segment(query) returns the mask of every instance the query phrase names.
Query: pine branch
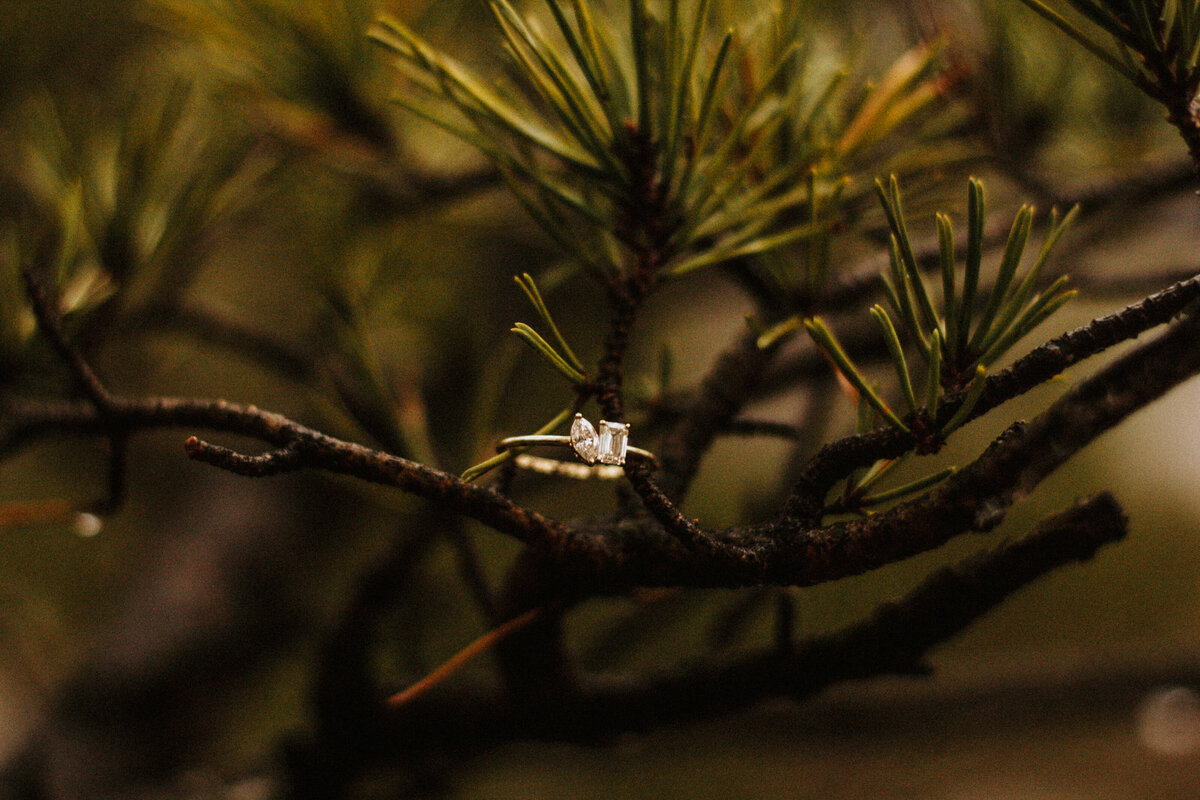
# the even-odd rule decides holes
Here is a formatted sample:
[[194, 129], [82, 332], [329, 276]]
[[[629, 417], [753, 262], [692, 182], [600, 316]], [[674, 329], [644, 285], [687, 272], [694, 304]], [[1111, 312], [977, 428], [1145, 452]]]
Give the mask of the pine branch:
[[[987, 378], [982, 394], [970, 415], [975, 418], [1045, 382], [1070, 367], [1119, 343], [1133, 338], [1172, 319], [1200, 297], [1200, 276], [1195, 276], [1170, 287], [1126, 308], [1062, 335], [1035, 349], [1006, 369]], [[892, 429], [879, 430], [850, 437], [825, 445], [809, 463], [798, 480], [785, 514], [799, 520], [814, 520], [821, 512], [824, 498], [836, 483], [854, 470], [868, 466], [876, 460], [897, 457], [910, 449], [915, 441]], [[954, 415], [968, 392], [968, 388], [946, 398], [941, 413], [948, 419]]]
[[[550, 520], [497, 494], [423, 465], [328, 436], [276, 414], [225, 402], [174, 398], [126, 399], [114, 396], [104, 417], [90, 404], [26, 407], [12, 419], [2, 445], [25, 439], [30, 431], [68, 430], [102, 435], [114, 425], [127, 432], [162, 427], [196, 427], [248, 436], [279, 448], [294, 447], [308, 466], [398, 488], [480, 521], [537, 549], [557, 571], [547, 589], [565, 599], [626, 590], [634, 586], [740, 586], [767, 583], [806, 585], [862, 572], [934, 547], [963, 532], [994, 526], [1011, 503], [1098, 435], [1200, 369], [1200, 348], [1193, 347], [1200, 323], [1188, 316], [1152, 343], [1139, 347], [1065, 395], [1028, 426], [1016, 426], [977, 460], [928, 495], [862, 521], [835, 524], [825, 528], [796, 513], [810, 488], [852, 465], [900, 455], [912, 442], [888, 429], [828, 445], [810, 467], [780, 520], [765, 526], [706, 532], [684, 517], [646, 475], [637, 477], [641, 497], [662, 527], [641, 525], [595, 528], [582, 522], [571, 526]], [[1199, 277], [1063, 336], [993, 378], [1000, 383], [987, 402], [1013, 391], [1022, 391], [1080, 359], [1132, 337], [1182, 311], [1200, 292]]]

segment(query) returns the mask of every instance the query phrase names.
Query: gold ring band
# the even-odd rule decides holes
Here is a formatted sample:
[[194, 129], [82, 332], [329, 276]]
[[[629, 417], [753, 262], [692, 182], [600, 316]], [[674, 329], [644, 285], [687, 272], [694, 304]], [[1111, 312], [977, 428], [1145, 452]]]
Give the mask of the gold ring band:
[[570, 435], [546, 435], [540, 434], [509, 437], [500, 441], [497, 446], [498, 451], [522, 448], [551, 446], [570, 448], [578, 458], [590, 467], [597, 464], [606, 466], [621, 467], [629, 456], [657, 461], [651, 452], [628, 445], [629, 424], [601, 420], [597, 430], [582, 415], [577, 413], [572, 424]]

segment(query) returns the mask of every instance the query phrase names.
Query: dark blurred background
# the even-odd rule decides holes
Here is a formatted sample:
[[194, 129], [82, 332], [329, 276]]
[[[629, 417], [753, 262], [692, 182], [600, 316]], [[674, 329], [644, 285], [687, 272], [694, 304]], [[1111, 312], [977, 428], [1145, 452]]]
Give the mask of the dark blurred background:
[[[532, 317], [510, 276], [534, 273], [585, 362], [595, 358], [604, 310], [593, 286], [563, 270], [560, 256], [474, 151], [388, 105], [392, 84], [382, 57], [362, 35], [378, 10], [390, 10], [460, 59], [485, 70], [503, 69], [491, 13], [478, 0], [57, 2], [7, 0], [0, 12], [0, 250], [6, 263], [57, 248], [65, 219], [83, 243], [71, 271], [70, 329], [115, 393], [221, 397], [277, 411], [327, 431], [458, 472], [486, 455], [496, 437], [533, 429], [563, 404], [548, 370], [506, 332], [514, 320]], [[153, 797], [270, 797], [287, 744], [311, 727], [314, 662], [364, 570], [433, 530], [454, 532], [424, 550], [397, 591], [376, 665], [385, 683], [404, 686], [488, 627], [461, 576], [455, 536], [474, 542], [488, 584], [498, 585], [517, 548], [494, 532], [445, 520], [422, 503], [392, 492], [314, 473], [250, 481], [186, 460], [180, 430], [132, 438], [124, 501], [114, 513], [82, 517], [73, 511], [106, 495], [108, 453], [100, 442], [62, 436], [7, 454], [0, 469], [0, 752], [13, 792], [35, 773], [51, 797], [85, 797], [112, 790]], [[1095, 443], [1015, 510], [994, 537], [1016, 536], [1078, 495], [1111, 487], [1133, 521], [1128, 540], [1027, 589], [935, 655], [933, 677], [841, 686], [802, 706], [781, 702], [694, 727], [631, 735], [603, 748], [518, 743], [455, 766], [363, 781], [364, 798], [426, 793], [468, 797], [1188, 798], [1200, 793], [1200, 391], [1193, 381]], [[1187, 153], [1155, 109], [1015, 3], [860, 3], [813, 3], [814, 30], [864, 74], [877, 72], [920, 35], [941, 30], [965, 77], [960, 91], [996, 208], [1035, 193], [1066, 198], [1134, 176], [1174, 175]], [[1165, 180], [1154, 198], [1133, 197], [1087, 219], [1065, 243], [1059, 266], [1079, 278], [1083, 296], [1016, 351], [1169, 284], [1166, 274], [1194, 268], [1200, 207], [1189, 186]], [[770, 640], [770, 592], [687, 592], [587, 603], [567, 618], [569, 642], [594, 669], [635, 670], [667, 666], [710, 647], [745, 647]], [[628, 375], [652, 384], [664, 347], [673, 355], [672, 390], [686, 390], [737, 331], [752, 303], [716, 272], [681, 281], [653, 300], [635, 334]], [[796, 454], [780, 443], [728, 438], [709, 455], [684, 510], [714, 526], [753, 518], [778, 495], [780, 475]], [[934, 553], [858, 578], [790, 593], [804, 633], [850, 621], [983, 541], [971, 536]], [[14, 321], [0, 374], [8, 390], [47, 396], [69, 385], [46, 347]], [[963, 464], [1014, 417], [1028, 417], [1095, 365], [1089, 363], [971, 427], [937, 461]], [[612, 490], [529, 479], [517, 487], [522, 501], [562, 517], [608, 507]], [[753, 416], [795, 420], [806, 400], [787, 394], [763, 399]], [[861, 265], [873, 246], [848, 234], [835, 251], [839, 263]], [[825, 439], [852, 428], [848, 403], [832, 403]], [[959, 211], [963, 175], [946, 175], [945, 205]], [[21, 298], [6, 275], [7, 308]], [[487, 680], [487, 658], [466, 673]]]

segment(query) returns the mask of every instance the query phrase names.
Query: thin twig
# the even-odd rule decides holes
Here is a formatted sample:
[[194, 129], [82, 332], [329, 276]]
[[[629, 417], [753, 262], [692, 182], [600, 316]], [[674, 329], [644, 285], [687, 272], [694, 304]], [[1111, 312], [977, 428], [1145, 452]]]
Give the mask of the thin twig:
[[663, 527], [665, 531], [691, 550], [709, 558], [740, 562], [752, 569], [761, 568], [759, 556], [752, 550], [730, 542], [717, 539], [701, 528], [698, 521], [687, 518], [656, 484], [645, 467], [628, 466], [627, 476], [646, 508]]
[[500, 625], [476, 639], [434, 670], [412, 685], [388, 698], [385, 704], [392, 709], [400, 708], [444, 681], [501, 640], [534, 622], [544, 611], [540, 608], [535, 608]]
[[251, 477], [264, 477], [301, 469], [304, 465], [303, 452], [294, 443], [257, 456], [248, 456], [227, 448], [202, 441], [194, 436], [190, 436], [184, 443], [184, 449], [190, 458], [240, 475]]
[[110, 395], [85, 359], [69, 341], [62, 327], [60, 314], [37, 280], [28, 270], [23, 269], [21, 273], [26, 291], [31, 303], [39, 328], [71, 371], [83, 392], [100, 411], [106, 412], [112, 403]]
[[802, 439], [804, 432], [797, 426], [770, 420], [746, 419], [739, 419], [731, 422], [725, 427], [724, 432], [733, 435], [751, 437], [756, 436], [771, 437], [795, 441]]
[[[34, 437], [63, 432], [104, 436], [114, 425], [127, 433], [160, 428], [197, 428], [247, 436], [282, 449], [294, 444], [302, 449], [308, 466], [394, 487], [439, 503], [532, 545], [566, 553], [578, 546], [590, 550], [592, 543], [570, 536], [565, 526], [517, 504], [489, 488], [467, 483], [454, 475], [409, 460], [323, 434], [276, 413], [221, 400], [163, 397], [127, 398], [113, 396], [108, 412], [102, 416], [88, 404], [74, 403], [6, 402], [6, 426], [0, 438], [0, 453], [8, 451]], [[201, 446], [197, 454], [209, 449]]]

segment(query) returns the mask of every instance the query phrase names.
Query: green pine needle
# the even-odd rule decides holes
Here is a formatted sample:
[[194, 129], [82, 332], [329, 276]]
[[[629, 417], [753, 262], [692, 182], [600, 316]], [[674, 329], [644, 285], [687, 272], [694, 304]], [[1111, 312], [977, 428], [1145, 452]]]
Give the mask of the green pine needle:
[[920, 274], [904, 217], [900, 190], [897, 176], [892, 174], [886, 187], [881, 180], [876, 180], [876, 187], [895, 242], [896, 258], [902, 268], [894, 271], [903, 275], [902, 283], [897, 277], [897, 288], [907, 287], [906, 291], [912, 294], [911, 304], [920, 315], [920, 326], [925, 329], [933, 327], [938, 320]]
[[514, 276], [514, 280], [525, 294], [553, 335], [559, 348], [571, 366], [581, 373], [585, 372], [585, 368], [569, 346], [552, 317], [532, 277], [527, 272], [519, 276]]
[[861, 397], [865, 399], [891, 424], [901, 432], [908, 433], [909, 429], [900, 419], [865, 378], [842, 348], [834, 335], [822, 319], [818, 317], [804, 320], [805, 327], [814, 341], [834, 362], [838, 369], [859, 393]]
[[975, 374], [968, 388], [967, 393], [961, 405], [941, 429], [939, 434], [944, 438], [960, 427], [967, 421], [979, 400], [986, 383], [987, 368], [980, 364], [976, 369]]
[[906, 401], [910, 411], [915, 411], [918, 407], [903, 348], [895, 328], [885, 309], [881, 305], [876, 305], [871, 308], [870, 312], [880, 327], [884, 337], [885, 344], [891, 357]]
[[[509, 449], [470, 467], [461, 474], [462, 480], [470, 482], [515, 457], [519, 452], [523, 452], [525, 448]], [[552, 419], [534, 432], [534, 435], [547, 435], [562, 425], [571, 418], [575, 411], [574, 407], [567, 407], [561, 411]]]
[[889, 249], [891, 273], [890, 283], [884, 278], [889, 290], [888, 295], [890, 300], [894, 299], [897, 311], [908, 330], [917, 340], [918, 345], [924, 356], [928, 359], [930, 345], [922, 332], [925, 327], [919, 322], [911, 284], [907, 277], [900, 250], [900, 246], [894, 234], [889, 239]]
[[1007, 333], [1000, 337], [987, 352], [980, 356], [980, 364], [991, 364], [1018, 341], [1076, 296], [1077, 290], [1061, 291], [1068, 278], [1063, 276], [1050, 287], [1045, 294], [1036, 299]]
[[942, 339], [940, 331], [935, 327], [931, 332], [930, 337], [931, 342], [926, 391], [926, 414], [930, 420], [936, 420], [939, 396], [941, 389]]
[[973, 314], [975, 298], [978, 288], [984, 245], [984, 231], [985, 197], [982, 183], [973, 177], [968, 180], [968, 240], [962, 292], [958, 307], [959, 317], [957, 327], [957, 344], [954, 351], [960, 358], [964, 357], [967, 350], [967, 339]]
[[873, 494], [861, 497], [858, 501], [858, 506], [864, 508], [876, 506], [919, 493], [940, 483], [955, 473], [957, 469], [952, 466], [902, 485]]
[[993, 321], [1005, 302], [1007, 293], [1014, 277], [1030, 231], [1034, 210], [1029, 206], [1022, 206], [1013, 222], [998, 272], [988, 302], [976, 323], [976, 329], [968, 344], [968, 350], [977, 350], [981, 342], [989, 336]]
[[847, 489], [843, 496], [848, 499], [861, 498], [869, 489], [897, 468], [908, 459], [905, 455], [897, 458], [876, 460], [857, 480], [847, 482]]
[[935, 216], [938, 232], [939, 251], [943, 288], [943, 315], [945, 327], [945, 345], [947, 349], [948, 360], [952, 363], [957, 363], [957, 327], [958, 321], [957, 302], [955, 296], [955, 267], [956, 263], [952, 224], [948, 215], [939, 212]]
[[581, 384], [586, 381], [586, 377], [582, 372], [571, 365], [539, 334], [527, 324], [518, 322], [510, 331], [516, 334], [558, 371], [575, 385]]
[[[1062, 31], [1124, 77], [1134, 83], [1139, 84], [1140, 78], [1138, 73], [1132, 70], [1111, 53], [1107, 48], [1061, 14], [1050, 7], [1040, 0], [1021, 0], [1026, 6]], [[1120, 29], [1120, 23], [1109, 15], [1111, 21], [1106, 24], [1092, 15], [1093, 20], [1101, 23], [1111, 35], [1119, 39], [1123, 38], [1123, 33]], [[1072, 4], [1082, 12], [1089, 4], [1074, 2]]]
[[650, 103], [651, 69], [649, 50], [646, 38], [648, 19], [646, 0], [629, 0], [631, 40], [633, 44], [634, 68], [638, 106], [637, 125], [639, 131], [646, 135], [651, 132], [650, 121]]
[[800, 328], [802, 321], [799, 316], [792, 316], [765, 329], [757, 330], [758, 336], [756, 343], [757, 348], [761, 350], [768, 349], [789, 336]]

